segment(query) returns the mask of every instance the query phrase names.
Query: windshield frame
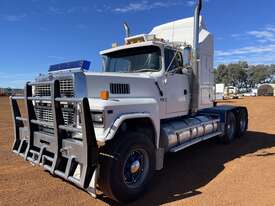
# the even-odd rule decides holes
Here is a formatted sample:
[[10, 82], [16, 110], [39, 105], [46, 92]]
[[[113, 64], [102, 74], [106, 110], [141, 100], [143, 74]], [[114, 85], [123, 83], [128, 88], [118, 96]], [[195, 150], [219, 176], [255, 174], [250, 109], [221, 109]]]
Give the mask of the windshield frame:
[[[163, 70], [164, 66], [163, 49], [161, 46], [153, 44], [149, 44], [151, 45], [141, 45], [133, 47], [132, 45], [126, 45], [130, 47], [126, 47], [122, 48], [121, 49], [110, 52], [103, 53], [101, 54], [102, 58], [102, 70], [103, 72], [114, 73], [144, 73], [148, 72], [153, 73], [161, 72]], [[147, 68], [143, 68], [132, 71], [108, 71], [107, 68], [106, 64], [106, 60], [108, 57], [117, 53], [126, 53], [130, 51], [128, 50], [132, 50], [134, 51], [138, 49], [142, 51], [142, 49], [147, 49], [148, 47], [148, 52], [147, 54], [149, 54], [151, 49], [153, 52], [154, 48], [158, 53], [159, 63], [159, 68], [157, 69], [152, 69], [151, 72], [149, 67], [148, 70], [149, 71], [137, 71], [140, 70], [146, 70]], [[133, 54], [137, 53], [138, 56], [139, 52], [133, 52]], [[146, 53], [146, 52], [144, 53], [145, 55]], [[130, 54], [129, 56], [131, 56]], [[142, 52], [141, 53], [142, 55]]]

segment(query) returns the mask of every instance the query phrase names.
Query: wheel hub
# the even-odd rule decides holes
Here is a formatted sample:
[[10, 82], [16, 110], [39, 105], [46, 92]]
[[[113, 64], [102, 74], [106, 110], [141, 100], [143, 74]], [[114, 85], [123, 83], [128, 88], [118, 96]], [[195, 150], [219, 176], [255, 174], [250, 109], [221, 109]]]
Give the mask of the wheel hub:
[[127, 186], [134, 187], [135, 187], [141, 184], [143, 181], [146, 175], [145, 175], [148, 169], [148, 157], [146, 154], [146, 152], [140, 149], [136, 150], [134, 150], [130, 152], [125, 162], [123, 171], [124, 179], [124, 180], [127, 185]]
[[140, 168], [140, 164], [139, 160], [137, 160], [133, 162], [130, 168], [131, 173], [133, 174], [138, 172]]

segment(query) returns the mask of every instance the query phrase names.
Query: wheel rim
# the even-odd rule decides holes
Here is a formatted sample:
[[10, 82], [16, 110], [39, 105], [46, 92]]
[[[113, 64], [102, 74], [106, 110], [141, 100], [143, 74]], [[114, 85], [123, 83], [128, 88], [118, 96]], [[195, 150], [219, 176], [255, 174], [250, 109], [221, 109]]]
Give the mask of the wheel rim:
[[126, 159], [125, 160], [123, 168], [123, 175], [124, 181], [127, 186], [132, 188], [136, 188], [140, 186], [144, 181], [148, 172], [149, 164], [149, 160], [148, 155], [146, 151], [142, 149], [136, 149], [129, 152]]

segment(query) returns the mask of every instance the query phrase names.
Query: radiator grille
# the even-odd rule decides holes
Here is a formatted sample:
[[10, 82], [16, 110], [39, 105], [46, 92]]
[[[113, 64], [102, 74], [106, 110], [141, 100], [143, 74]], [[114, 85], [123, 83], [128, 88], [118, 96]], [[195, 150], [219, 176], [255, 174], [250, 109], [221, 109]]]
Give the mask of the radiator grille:
[[[52, 103], [48, 102], [36, 101], [34, 104], [35, 112], [37, 120], [43, 121], [44, 122], [53, 123], [53, 116], [51, 104]], [[66, 125], [75, 126], [76, 124], [76, 117], [75, 106], [72, 104], [61, 104], [63, 117], [65, 126]], [[72, 78], [69, 78], [65, 79], [59, 79], [61, 97], [74, 97], [75, 93], [74, 92], [74, 82]], [[38, 85], [34, 86], [34, 96], [51, 96], [51, 92], [50, 85], [40, 84], [42, 85]], [[43, 126], [39, 126], [39, 131], [42, 131], [48, 133], [53, 133], [53, 128], [48, 128]]]
[[[74, 86], [73, 79], [61, 79], [63, 80], [59, 80], [60, 84], [60, 90], [61, 96], [69, 97], [73, 97], [74, 95]], [[35, 89], [34, 94], [36, 96], [50, 96], [51, 94], [50, 89], [50, 85], [38, 85], [34, 87], [36, 88]]]
[[[52, 123], [53, 121], [53, 117], [52, 110], [51, 106], [46, 106], [46, 105], [42, 103], [35, 105], [35, 110], [36, 116], [38, 120]], [[76, 123], [76, 119], [75, 110], [73, 106], [74, 105], [66, 105], [62, 105], [62, 112], [64, 120], [65, 125], [75, 125]], [[48, 103], [47, 105], [49, 105]]]
[[110, 86], [110, 93], [113, 94], [130, 94], [130, 86], [129, 84], [115, 83], [111, 83]]

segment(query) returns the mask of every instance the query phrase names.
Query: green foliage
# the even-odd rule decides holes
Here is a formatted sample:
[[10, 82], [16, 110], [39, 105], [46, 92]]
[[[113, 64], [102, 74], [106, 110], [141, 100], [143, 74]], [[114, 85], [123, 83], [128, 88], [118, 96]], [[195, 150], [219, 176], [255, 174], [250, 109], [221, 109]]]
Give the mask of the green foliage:
[[215, 80], [216, 83], [223, 83], [228, 86], [228, 85], [232, 85], [238, 88], [251, 88], [256, 86], [256, 84], [267, 83], [275, 82], [275, 80], [273, 80], [275, 76], [275, 66], [274, 64], [270, 65], [248, 65], [248, 63], [243, 61], [241, 61], [237, 63], [233, 63], [226, 65], [222, 64], [217, 67], [214, 72]]

